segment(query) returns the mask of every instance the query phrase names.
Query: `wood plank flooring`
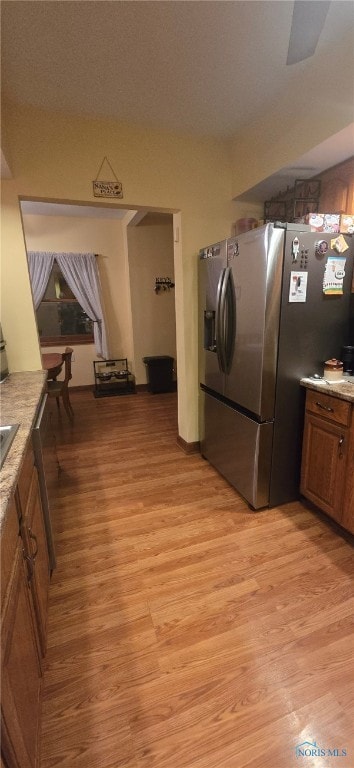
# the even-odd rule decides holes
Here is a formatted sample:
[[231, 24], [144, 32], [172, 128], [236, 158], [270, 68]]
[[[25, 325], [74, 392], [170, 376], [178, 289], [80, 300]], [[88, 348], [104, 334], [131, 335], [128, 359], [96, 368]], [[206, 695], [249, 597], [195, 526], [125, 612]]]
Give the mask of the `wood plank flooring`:
[[[255, 513], [199, 454], [186, 456], [177, 444], [176, 394], [143, 394], [97, 399], [88, 391], [72, 394], [75, 424], [70, 426], [64, 412], [57, 427], [62, 475], [55, 517], [58, 567], [52, 576], [42, 722], [42, 768], [272, 768], [354, 766], [353, 606], [353, 550], [350, 538], [307, 505], [298, 502]], [[296, 746], [307, 741], [321, 749], [346, 750], [347, 756], [296, 756]]]

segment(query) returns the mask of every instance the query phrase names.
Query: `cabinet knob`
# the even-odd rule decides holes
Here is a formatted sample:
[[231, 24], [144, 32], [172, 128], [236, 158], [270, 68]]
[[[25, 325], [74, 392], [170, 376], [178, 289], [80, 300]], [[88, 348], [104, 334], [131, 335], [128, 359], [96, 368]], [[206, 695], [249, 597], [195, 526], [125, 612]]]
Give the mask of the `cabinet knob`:
[[342, 434], [339, 440], [338, 446], [339, 456], [341, 458], [343, 456], [342, 447], [344, 443], [344, 437]]

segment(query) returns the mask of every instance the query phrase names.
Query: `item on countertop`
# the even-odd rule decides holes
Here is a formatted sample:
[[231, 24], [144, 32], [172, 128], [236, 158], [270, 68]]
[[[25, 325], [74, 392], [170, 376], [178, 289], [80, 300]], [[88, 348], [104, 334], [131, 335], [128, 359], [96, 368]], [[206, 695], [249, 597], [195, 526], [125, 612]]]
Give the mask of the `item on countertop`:
[[8, 363], [6, 351], [6, 342], [3, 338], [2, 329], [0, 323], [0, 360], [1, 364], [0, 377], [0, 382], [4, 381], [7, 377], [9, 373], [8, 367]]
[[319, 375], [319, 374], [316, 373], [310, 376], [309, 375], [309, 379], [314, 380], [318, 382], [319, 381], [326, 383], [328, 385], [331, 383], [324, 378], [324, 377]]
[[343, 379], [343, 362], [336, 359], [337, 358], [333, 358], [328, 360], [324, 363], [324, 378], [328, 381], [339, 381]]
[[347, 346], [343, 346], [342, 350], [343, 368], [343, 372], [349, 375], [354, 375], [354, 346], [350, 345], [345, 345]]

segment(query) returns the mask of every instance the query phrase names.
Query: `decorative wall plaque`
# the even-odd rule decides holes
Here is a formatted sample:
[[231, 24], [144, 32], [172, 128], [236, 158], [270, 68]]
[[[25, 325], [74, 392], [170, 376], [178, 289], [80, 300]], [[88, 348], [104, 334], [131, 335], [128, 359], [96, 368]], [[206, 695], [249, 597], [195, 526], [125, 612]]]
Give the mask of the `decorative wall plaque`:
[[94, 196], [99, 197], [116, 197], [121, 198], [123, 197], [122, 184], [117, 181], [99, 181], [95, 180], [93, 183], [93, 192]]
[[[123, 192], [122, 183], [118, 181], [115, 173], [107, 157], [105, 156], [101, 164], [97, 174], [96, 178], [93, 182], [93, 194], [95, 197], [116, 198], [123, 198]], [[102, 168], [105, 162], [107, 163], [114, 177], [114, 180], [103, 181], [98, 178], [102, 170]]]

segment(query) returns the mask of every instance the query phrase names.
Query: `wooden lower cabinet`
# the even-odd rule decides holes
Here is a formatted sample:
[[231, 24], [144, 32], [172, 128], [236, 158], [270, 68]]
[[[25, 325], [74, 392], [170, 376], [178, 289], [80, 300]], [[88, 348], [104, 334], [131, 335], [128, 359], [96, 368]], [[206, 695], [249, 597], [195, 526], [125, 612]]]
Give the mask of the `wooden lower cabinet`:
[[348, 530], [354, 533], [354, 425], [353, 404], [327, 394], [307, 390], [300, 490], [302, 494]]
[[38, 768], [39, 762], [40, 700], [41, 691], [42, 661], [46, 646], [46, 619], [50, 572], [46, 537], [37, 472], [31, 447], [24, 460], [23, 467], [14, 496], [7, 509], [1, 535], [1, 602], [2, 624], [1, 642], [2, 654], [1, 687], [1, 750], [3, 763], [8, 768]]
[[32, 475], [26, 509], [21, 519], [21, 533], [30, 573], [30, 596], [36, 618], [37, 634], [41, 655], [44, 656], [46, 651], [46, 641], [47, 611], [49, 587], [50, 573], [48, 553], [41, 501], [37, 471], [34, 466]]
[[1, 746], [6, 766], [10, 768], [35, 768], [38, 764], [38, 747], [40, 720], [41, 673], [36, 640], [34, 618], [30, 603], [27, 570], [24, 559], [22, 542], [20, 536], [18, 545], [7, 603], [3, 614], [2, 627], [1, 733]]

